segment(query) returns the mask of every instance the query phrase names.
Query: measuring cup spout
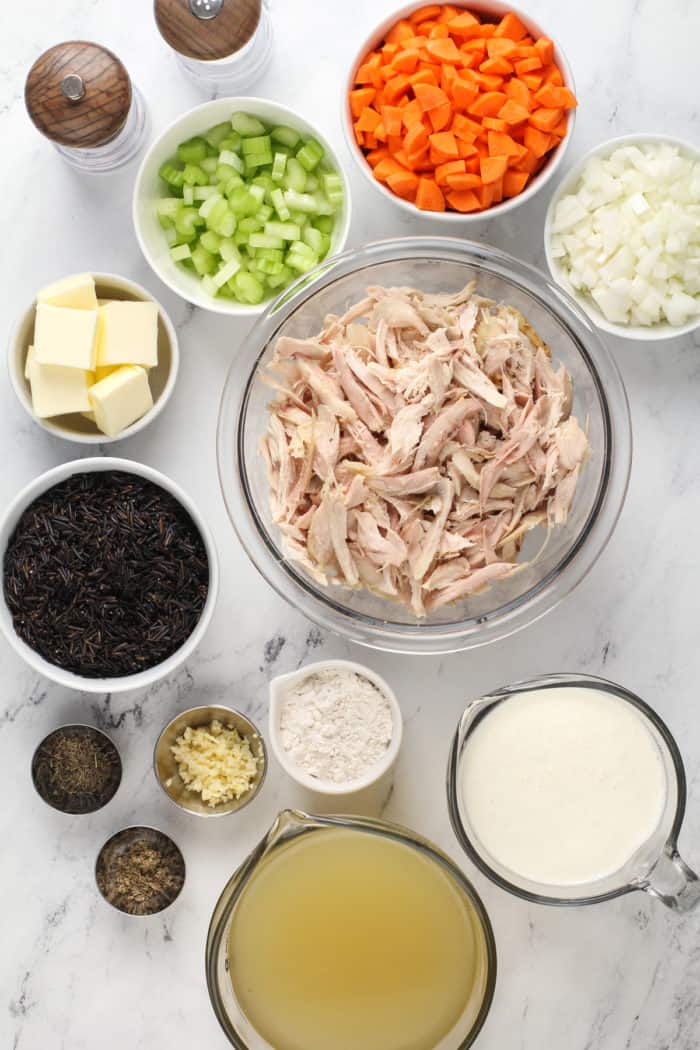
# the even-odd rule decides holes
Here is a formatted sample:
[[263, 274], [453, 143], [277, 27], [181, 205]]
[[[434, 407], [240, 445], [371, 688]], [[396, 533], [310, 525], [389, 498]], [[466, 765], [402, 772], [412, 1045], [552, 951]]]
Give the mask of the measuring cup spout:
[[683, 860], [675, 847], [664, 851], [640, 887], [652, 896], [660, 900], [668, 907], [677, 912], [687, 912], [700, 905], [700, 878]]

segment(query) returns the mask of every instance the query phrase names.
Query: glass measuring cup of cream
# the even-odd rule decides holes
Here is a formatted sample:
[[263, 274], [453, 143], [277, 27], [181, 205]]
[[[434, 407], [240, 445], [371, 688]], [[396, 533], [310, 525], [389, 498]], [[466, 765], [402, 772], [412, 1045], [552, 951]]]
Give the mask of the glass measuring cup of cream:
[[686, 802], [686, 780], [680, 752], [666, 725], [648, 705], [624, 688], [602, 679], [576, 675], [554, 675], [509, 686], [470, 703], [460, 721], [450, 753], [447, 782], [448, 804], [453, 827], [465, 851], [484, 874], [504, 889], [533, 902], [558, 905], [597, 903], [637, 889], [646, 891], [677, 911], [687, 911], [700, 903], [700, 880], [678, 854], [677, 841]]
[[231, 1044], [241, 1050], [457, 1050], [470, 1048], [488, 1013], [495, 987], [496, 953], [489, 919], [471, 884], [445, 855], [411, 831], [383, 822], [358, 818], [316, 817], [296, 811], [283, 811], [268, 834], [228, 883], [215, 909], [207, 939], [206, 964], [209, 992], [216, 1015]]

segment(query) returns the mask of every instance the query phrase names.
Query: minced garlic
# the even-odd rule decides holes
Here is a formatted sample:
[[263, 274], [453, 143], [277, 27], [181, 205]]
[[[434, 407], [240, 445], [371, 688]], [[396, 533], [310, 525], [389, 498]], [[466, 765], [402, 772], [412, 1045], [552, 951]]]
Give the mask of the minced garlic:
[[236, 729], [214, 719], [209, 726], [187, 727], [170, 749], [178, 765], [178, 772], [188, 790], [199, 793], [203, 801], [212, 807], [240, 798], [251, 788], [258, 771], [257, 761], [251, 750], [249, 741], [240, 735]]

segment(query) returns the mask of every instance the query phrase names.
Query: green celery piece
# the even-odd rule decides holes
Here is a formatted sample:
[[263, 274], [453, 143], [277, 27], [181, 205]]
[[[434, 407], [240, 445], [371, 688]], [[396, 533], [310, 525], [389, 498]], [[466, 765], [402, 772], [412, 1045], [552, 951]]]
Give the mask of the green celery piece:
[[232, 193], [228, 195], [229, 204], [230, 208], [234, 215], [242, 217], [254, 214], [258, 209], [261, 203], [256, 196], [251, 193], [248, 187], [241, 186], [234, 189]]
[[200, 215], [196, 209], [183, 206], [180, 210], [175, 219], [175, 228], [179, 234], [183, 234], [196, 233], [196, 229], [201, 223]]
[[222, 150], [219, 155], [219, 165], [226, 165], [234, 169], [238, 174], [242, 174], [244, 170], [244, 164], [237, 152], [229, 150]]
[[286, 265], [300, 273], [306, 273], [315, 267], [319, 260], [314, 256], [311, 257], [290, 251], [286, 258]]
[[331, 216], [322, 215], [317, 217], [313, 221], [313, 226], [323, 233], [329, 236], [332, 234], [335, 225], [334, 220]]
[[182, 207], [182, 198], [171, 197], [169, 198], [161, 198], [158, 202], [156, 208], [158, 216], [169, 219], [172, 223]]
[[[226, 262], [235, 257], [240, 260], [240, 254], [233, 238], [220, 238], [219, 253], [223, 261]], [[202, 238], [203, 241], [204, 234]]]
[[320, 192], [315, 195], [317, 203], [317, 215], [333, 215], [338, 209]]
[[238, 153], [240, 150], [242, 138], [235, 132], [231, 131], [229, 135], [224, 139], [223, 139], [219, 145], [219, 150], [225, 150]]
[[229, 198], [234, 190], [245, 185], [243, 180], [240, 175], [233, 175], [228, 179], [223, 188], [224, 195]]
[[197, 186], [193, 188], [193, 198], [195, 202], [200, 202], [200, 204], [216, 194], [220, 195], [219, 190], [213, 186]]
[[308, 214], [296, 210], [292, 210], [289, 221], [303, 228], [310, 220]]
[[265, 196], [265, 188], [259, 184], [251, 183], [248, 187], [249, 194], [257, 200], [259, 208], [263, 204]]
[[337, 206], [342, 204], [344, 197], [342, 180], [338, 174], [334, 173], [326, 173], [322, 175], [322, 183], [324, 192], [330, 203]]
[[264, 232], [270, 236], [281, 238], [286, 241], [296, 241], [300, 239], [301, 233], [299, 225], [293, 223], [270, 221], [265, 224]]
[[257, 278], [247, 271], [239, 270], [234, 279], [234, 283], [235, 289], [241, 301], [252, 305], [256, 305], [261, 302], [264, 296], [264, 290], [263, 286]]
[[215, 207], [216, 207], [220, 204], [225, 204], [224, 198], [220, 193], [216, 193], [205, 200], [199, 209], [199, 214], [202, 219], [207, 220]]
[[216, 125], [212, 128], [203, 136], [208, 145], [218, 150], [222, 141], [231, 135], [231, 124], [227, 122]]
[[213, 279], [218, 291], [222, 287], [229, 282], [240, 269], [240, 263], [238, 259], [234, 257], [225, 263], [216, 273]]
[[217, 167], [214, 176], [217, 182], [225, 184], [234, 176], [241, 177], [233, 166], [219, 163]]
[[240, 220], [238, 228], [240, 231], [249, 235], [259, 231], [263, 228], [262, 224], [256, 218], [249, 216]]
[[182, 143], [178, 147], [178, 159], [185, 164], [198, 164], [207, 157], [207, 143], [205, 139], [197, 136], [190, 139]]
[[200, 243], [206, 251], [214, 255], [219, 253], [222, 240], [220, 236], [211, 230], [206, 230], [201, 234]]
[[313, 171], [317, 166], [323, 157], [325, 152], [322, 146], [315, 140], [311, 138], [306, 141], [296, 155], [298, 161], [306, 171]]
[[272, 163], [272, 153], [266, 154], [250, 154], [245, 157], [245, 170], [246, 174], [252, 174], [260, 168], [264, 167]]
[[319, 187], [319, 182], [315, 175], [309, 175], [306, 182], [305, 192], [312, 193], [316, 191]]
[[272, 236], [263, 232], [257, 232], [250, 235], [249, 242], [250, 246], [257, 249], [277, 249], [281, 250], [286, 247], [284, 239]]
[[202, 287], [205, 293], [209, 295], [213, 298], [218, 294], [218, 288], [214, 282], [213, 277], [209, 275], [205, 275], [202, 279]]
[[243, 139], [241, 149], [244, 157], [251, 154], [254, 155], [268, 153], [272, 154], [272, 145], [270, 136], [265, 135]]
[[284, 194], [285, 202], [290, 211], [297, 210], [308, 215], [317, 215], [321, 210], [319, 206], [319, 199], [317, 195], [299, 193], [291, 189], [287, 189]]
[[159, 224], [164, 231], [167, 231], [173, 228], [173, 220], [167, 216], [158, 214], [157, 216]]
[[288, 158], [286, 154], [281, 152], [275, 152], [271, 177], [275, 181], [280, 181], [283, 179], [286, 169]]
[[282, 272], [284, 268], [284, 256], [282, 251], [269, 250], [261, 252], [257, 260], [257, 265], [258, 271], [267, 275], [276, 275]]
[[207, 175], [202, 168], [198, 165], [187, 163], [183, 173], [184, 184], [192, 186], [199, 185], [207, 185], [209, 181]]
[[283, 180], [283, 185], [288, 189], [298, 192], [304, 192], [307, 180], [307, 173], [303, 167], [296, 158], [290, 157], [287, 163], [286, 170], [286, 174]]
[[231, 125], [234, 131], [244, 138], [258, 136], [262, 136], [266, 134], [266, 128], [258, 119], [253, 116], [240, 112], [233, 114], [231, 121]]
[[272, 208], [267, 205], [262, 205], [255, 214], [255, 216], [260, 222], [265, 223], [272, 218], [274, 211]]
[[172, 162], [166, 162], [159, 168], [159, 177], [170, 186], [180, 188], [184, 185], [184, 172], [181, 168], [176, 168]]
[[321, 257], [324, 240], [324, 235], [309, 224], [303, 231], [302, 240], [318, 257]]
[[170, 225], [164, 229], [164, 238], [169, 247], [175, 247], [178, 243], [178, 234], [174, 226]]
[[326, 234], [322, 234], [322, 242], [321, 247], [318, 253], [319, 259], [325, 258], [330, 250], [331, 244], [331, 240], [330, 236]]
[[293, 149], [298, 145], [301, 140], [301, 135], [295, 130], [289, 127], [279, 126], [273, 129], [270, 136], [273, 141], [278, 142], [287, 147]]
[[274, 289], [285, 287], [294, 279], [295, 275], [285, 264], [279, 274], [267, 274], [267, 284], [269, 288]]
[[252, 179], [252, 184], [263, 187], [266, 190], [272, 190], [275, 185], [269, 172], [261, 172]]
[[189, 245], [185, 244], [181, 244], [173, 247], [170, 250], [170, 255], [174, 262], [181, 262], [190, 257], [191, 255], [191, 251]]
[[302, 241], [293, 241], [289, 247], [290, 253], [297, 254], [303, 257], [312, 258], [317, 258], [317, 254], [312, 247]]
[[239, 228], [236, 229], [232, 238], [235, 246], [240, 250], [244, 249], [246, 247], [249, 236], [249, 232], [243, 231]]
[[216, 171], [218, 164], [217, 158], [213, 157], [208, 157], [201, 161], [199, 167], [208, 175], [213, 176]]
[[271, 202], [280, 220], [286, 222], [290, 217], [290, 211], [285, 203], [283, 190], [281, 188], [277, 188], [271, 191]]
[[192, 251], [192, 260], [197, 273], [201, 276], [214, 274], [218, 266], [216, 256], [205, 249], [201, 243]]
[[231, 237], [235, 231], [237, 223], [236, 218], [227, 206], [225, 213], [217, 217], [211, 228], [219, 235], [226, 238]]

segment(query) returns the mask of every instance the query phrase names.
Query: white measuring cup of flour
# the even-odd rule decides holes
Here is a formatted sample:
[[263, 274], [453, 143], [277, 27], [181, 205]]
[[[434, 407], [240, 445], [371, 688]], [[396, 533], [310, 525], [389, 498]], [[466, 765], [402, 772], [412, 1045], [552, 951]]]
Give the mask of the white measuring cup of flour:
[[[505, 687], [471, 702], [460, 720], [453, 742], [448, 763], [447, 790], [450, 818], [457, 837], [470, 858], [489, 879], [512, 894], [534, 903], [569, 906], [599, 903], [633, 891], [644, 891], [675, 911], [686, 912], [700, 905], [700, 879], [680, 857], [677, 843], [686, 805], [686, 778], [682, 758], [674, 738], [658, 714], [638, 697], [622, 687], [606, 680], [589, 676], [569, 674], [543, 677]], [[606, 693], [632, 706], [648, 730], [658, 749], [666, 780], [666, 795], [662, 813], [655, 829], [644, 843], [618, 870], [592, 881], [559, 886], [528, 879], [506, 867], [486, 851], [474, 831], [460, 785], [462, 764], [468, 744], [476, 728], [499, 707], [524, 693], [572, 687]]]
[[[271, 680], [269, 688], [269, 735], [271, 750], [284, 770], [300, 789], [299, 804], [303, 804], [317, 812], [351, 812], [361, 815], [374, 815], [383, 808], [391, 792], [392, 774], [400, 749], [402, 737], [402, 717], [398, 700], [387, 682], [369, 667], [348, 660], [332, 659], [309, 664], [293, 672], [277, 676]], [[295, 763], [283, 744], [280, 725], [283, 703], [288, 692], [307, 677], [324, 670], [353, 672], [369, 681], [387, 698], [392, 714], [392, 733], [390, 743], [382, 757], [362, 777], [338, 783], [311, 775]]]

